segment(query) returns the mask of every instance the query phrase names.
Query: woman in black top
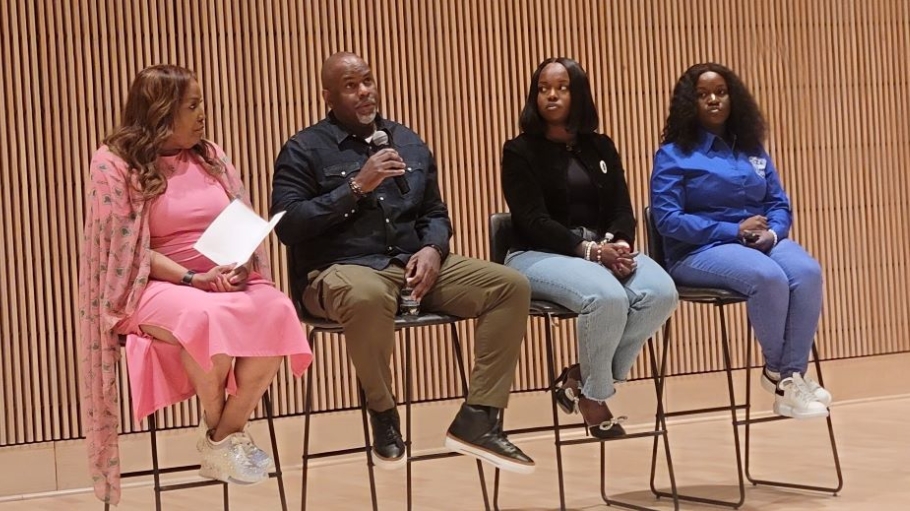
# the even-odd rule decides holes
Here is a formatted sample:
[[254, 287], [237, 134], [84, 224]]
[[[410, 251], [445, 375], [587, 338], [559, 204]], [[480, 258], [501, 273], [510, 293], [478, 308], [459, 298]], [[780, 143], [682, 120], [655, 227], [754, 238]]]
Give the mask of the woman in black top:
[[603, 439], [623, 435], [624, 430], [605, 403], [615, 392], [614, 381], [625, 379], [645, 340], [660, 327], [676, 307], [677, 297], [673, 281], [656, 262], [634, 251], [635, 220], [619, 154], [610, 138], [595, 132], [599, 122], [587, 75], [577, 62], [567, 58], [552, 58], [541, 63], [533, 75], [527, 100], [520, 118], [522, 134], [505, 144], [502, 165], [502, 184], [515, 226], [516, 241], [505, 262], [527, 276], [531, 284], [533, 297], [555, 302], [579, 314], [577, 327], [579, 363], [563, 372], [557, 398], [566, 412], [580, 411], [592, 435]]

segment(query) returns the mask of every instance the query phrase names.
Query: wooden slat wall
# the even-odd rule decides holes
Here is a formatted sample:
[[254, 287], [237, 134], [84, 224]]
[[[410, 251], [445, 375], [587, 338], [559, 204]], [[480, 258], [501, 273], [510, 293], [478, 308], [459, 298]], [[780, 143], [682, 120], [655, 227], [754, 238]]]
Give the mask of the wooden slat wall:
[[[361, 54], [372, 64], [380, 86], [384, 113], [421, 133], [438, 157], [442, 186], [456, 229], [454, 251], [486, 258], [488, 214], [505, 209], [497, 174], [501, 144], [517, 133], [517, 119], [533, 68], [546, 56], [566, 55], [578, 59], [591, 75], [605, 131], [613, 136], [623, 154], [635, 206], [645, 205], [650, 167], [674, 81], [689, 64], [710, 59], [730, 65], [749, 83], [771, 122], [770, 149], [796, 208], [794, 236], [822, 261], [826, 280], [825, 311], [818, 338], [823, 358], [856, 357], [910, 350], [905, 292], [908, 287], [908, 178], [904, 166], [910, 158], [908, 129], [910, 3], [903, 1], [758, 0], [754, 1], [522, 0], [313, 0], [244, 1], [240, 0], [5, 0], [0, 7], [0, 215], [0, 446], [79, 437], [76, 374], [76, 272], [85, 178], [91, 153], [116, 122], [130, 81], [143, 66], [170, 62], [197, 70], [206, 96], [210, 138], [226, 147], [249, 185], [257, 208], [266, 213], [273, 160], [285, 138], [324, 116], [318, 76], [322, 59], [343, 48]], [[681, 306], [675, 317], [674, 373], [718, 369], [717, 318], [708, 307]], [[418, 365], [427, 377], [417, 386], [420, 397], [442, 397], [459, 388], [444, 328], [416, 333]], [[322, 346], [316, 363], [319, 409], [350, 405], [356, 398], [340, 342]], [[516, 389], [538, 389], [547, 383], [542, 358], [543, 324], [533, 323], [516, 380]], [[275, 387], [279, 412], [286, 415], [302, 411], [302, 384], [282, 373]], [[574, 358], [574, 325], [560, 323], [557, 351], [562, 362]], [[741, 307], [732, 315], [737, 363], [744, 364], [745, 317]], [[186, 425], [196, 419], [194, 403], [167, 412], [169, 425]], [[278, 281], [284, 286], [284, 255], [274, 238], [269, 242]], [[459, 328], [470, 347], [470, 324]], [[643, 360], [632, 376], [642, 376]]]

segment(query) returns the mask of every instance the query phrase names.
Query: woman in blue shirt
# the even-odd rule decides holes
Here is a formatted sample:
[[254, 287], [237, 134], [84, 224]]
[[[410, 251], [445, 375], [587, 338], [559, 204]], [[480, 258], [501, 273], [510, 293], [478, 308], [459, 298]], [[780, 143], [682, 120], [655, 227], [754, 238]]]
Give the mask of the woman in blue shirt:
[[675, 87], [660, 149], [655, 157], [651, 183], [652, 214], [658, 231], [665, 239], [667, 266], [671, 275], [679, 285], [728, 288], [747, 296], [747, 310], [765, 358], [761, 386], [775, 395], [774, 412], [796, 418], [827, 417], [831, 395], [805, 374], [822, 306], [822, 276], [820, 266], [801, 246], [788, 238], [792, 220], [791, 204], [781, 185], [777, 172], [762, 144], [766, 133], [766, 123], [751, 93], [736, 74], [722, 65], [710, 63], [692, 66], [680, 78]]
[[526, 102], [520, 118], [522, 134], [505, 143], [502, 164], [502, 186], [515, 225], [515, 240], [505, 263], [529, 277], [533, 297], [555, 302], [579, 314], [577, 326], [579, 363], [564, 371], [556, 397], [565, 411], [580, 411], [592, 436], [611, 439], [625, 433], [605, 402], [615, 394], [614, 381], [625, 379], [646, 339], [662, 325], [676, 307], [677, 295], [671, 278], [656, 262], [634, 251], [635, 219], [620, 157], [610, 137], [595, 132], [599, 122], [587, 75], [575, 60], [564, 58], [551, 58], [540, 64], [532, 77]]

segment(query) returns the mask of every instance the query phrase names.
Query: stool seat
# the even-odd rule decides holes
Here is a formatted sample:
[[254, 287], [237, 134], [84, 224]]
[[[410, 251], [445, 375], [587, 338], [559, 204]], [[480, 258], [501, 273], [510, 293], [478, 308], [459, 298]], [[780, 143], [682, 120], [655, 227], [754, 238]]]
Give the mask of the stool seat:
[[530, 305], [530, 315], [535, 316], [550, 316], [562, 319], [567, 319], [576, 317], [578, 314], [562, 306], [550, 301], [532, 299]]
[[705, 303], [719, 305], [725, 305], [743, 302], [747, 300], [746, 296], [731, 290], [720, 288], [709, 288], [697, 287], [677, 286], [677, 290], [680, 300], [698, 303]]
[[[395, 317], [395, 331], [405, 328], [421, 327], [450, 324], [461, 320], [462, 318], [446, 314], [431, 312], [424, 312], [417, 315], [400, 315]], [[300, 320], [311, 328], [320, 332], [331, 333], [341, 333], [343, 329], [342, 325], [333, 321], [324, 318], [320, 318], [306, 314], [300, 314]]]

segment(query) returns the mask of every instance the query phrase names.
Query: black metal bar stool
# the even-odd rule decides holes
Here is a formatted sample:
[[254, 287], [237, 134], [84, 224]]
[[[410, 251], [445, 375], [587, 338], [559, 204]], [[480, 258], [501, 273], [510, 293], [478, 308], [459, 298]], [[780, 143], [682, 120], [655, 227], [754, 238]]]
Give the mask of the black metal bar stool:
[[[161, 474], [197, 471], [201, 468], [199, 464], [168, 467], [161, 467], [159, 461], [157, 432], [159, 431], [155, 412], [148, 417], [152, 463], [152, 469], [125, 472], [121, 474], [121, 479], [149, 476], [153, 476], [155, 499], [155, 511], [161, 511], [162, 507], [161, 497], [163, 492], [217, 485], [221, 485], [223, 489], [222, 496], [222, 506], [224, 511], [229, 511], [229, 487], [227, 483], [210, 479], [162, 485], [160, 479]], [[272, 454], [275, 467], [269, 474], [269, 478], [276, 478], [277, 480], [282, 511], [287, 511], [287, 503], [273, 419], [273, 410], [270, 398], [270, 390], [263, 393], [262, 402], [268, 425]], [[126, 346], [126, 336], [120, 336], [121, 350]], [[105, 503], [104, 507], [105, 511], [110, 511], [110, 503]]]
[[[563, 430], [574, 428], [587, 429], [585, 423], [560, 424], [560, 412], [554, 392], [551, 393], [552, 425], [538, 426], [509, 430], [510, 435], [536, 432], [553, 431], [555, 439], [560, 508], [566, 510], [562, 450], [563, 446], [596, 443], [600, 443], [600, 488], [602, 498], [607, 505], [627, 508], [642, 511], [651, 511], [651, 508], [612, 498], [607, 495], [606, 480], [606, 442], [640, 438], [664, 438], [665, 451], [671, 486], [675, 493], [675, 479], [671, 455], [666, 438], [666, 428], [653, 338], [648, 340], [651, 370], [651, 378], [654, 382], [656, 394], [656, 423], [653, 430], [630, 434], [618, 438], [601, 440], [597, 438], [563, 439], [561, 434]], [[575, 319], [577, 314], [557, 304], [541, 300], [532, 300], [529, 313], [531, 317], [544, 319], [547, 323], [545, 344], [548, 372], [555, 381], [558, 374], [554, 349], [554, 330], [556, 321], [563, 319]], [[491, 261], [502, 264], [513, 242], [513, 232], [511, 215], [507, 213], [496, 213], [490, 216], [490, 241]], [[494, 509], [499, 509], [498, 504], [500, 472], [496, 469], [494, 483]], [[674, 503], [674, 509], [678, 509], [678, 501], [671, 492]]]
[[[752, 342], [748, 340], [746, 356], [747, 369], [745, 402], [740, 404], [736, 401], [733, 376], [733, 366], [725, 312], [725, 306], [745, 302], [747, 297], [727, 289], [717, 288], [700, 288], [677, 286], [680, 301], [712, 305], [718, 310], [721, 326], [721, 340], [724, 370], [727, 382], [729, 405], [666, 412], [665, 417], [676, 417], [730, 411], [733, 429], [738, 495], [738, 499], [731, 501], [695, 495], [678, 494], [678, 499], [738, 509], [745, 501], [744, 472], [752, 484], [762, 484], [817, 491], [837, 493], [842, 487], [843, 482], [830, 413], [827, 419], [828, 429], [838, 484], [834, 487], [824, 487], [753, 479], [749, 474], [750, 429], [752, 424], [790, 419], [782, 416], [751, 418], [751, 356]], [[663, 266], [665, 262], [662, 239], [652, 219], [650, 207], [645, 207], [644, 212], [647, 227], [649, 256]], [[662, 360], [659, 369], [660, 393], [666, 381], [666, 360], [670, 345], [670, 319], [664, 327]], [[670, 496], [667, 492], [657, 489], [655, 482], [658, 439], [655, 438], [652, 453], [652, 466], [651, 489], [656, 496]], [[739, 435], [739, 426], [746, 426], [746, 462], [744, 471]], [[821, 385], [823, 379], [817, 349], [813, 343], [813, 354], [818, 379]], [[745, 419], [739, 419], [738, 410], [745, 410]], [[751, 325], [747, 323], [746, 337], [750, 338]]]

